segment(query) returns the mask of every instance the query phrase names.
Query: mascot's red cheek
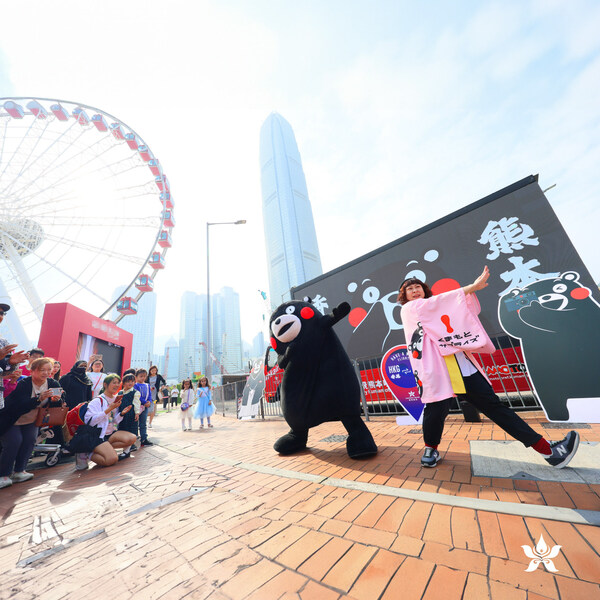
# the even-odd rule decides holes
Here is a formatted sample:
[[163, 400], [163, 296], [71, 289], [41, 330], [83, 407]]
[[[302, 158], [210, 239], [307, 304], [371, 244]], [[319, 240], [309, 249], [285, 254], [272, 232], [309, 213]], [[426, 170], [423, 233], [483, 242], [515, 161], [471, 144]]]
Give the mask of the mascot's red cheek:
[[314, 310], [308, 307], [303, 307], [300, 312], [300, 314], [302, 318], [307, 320], [313, 317], [315, 313], [314, 314]]
[[273, 337], [271, 337], [270, 340], [271, 345], [274, 350], [276, 350], [277, 346], [277, 342], [275, 338]]
[[577, 288], [571, 291], [571, 295], [574, 299], [579, 300], [587, 298], [590, 294], [589, 290], [585, 288]]

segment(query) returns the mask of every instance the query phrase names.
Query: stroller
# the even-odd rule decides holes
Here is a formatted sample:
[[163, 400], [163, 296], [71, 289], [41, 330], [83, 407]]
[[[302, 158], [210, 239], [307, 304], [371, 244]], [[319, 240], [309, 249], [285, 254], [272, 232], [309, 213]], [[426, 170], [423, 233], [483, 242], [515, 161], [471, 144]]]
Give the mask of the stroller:
[[44, 463], [47, 467], [51, 467], [55, 466], [63, 455], [69, 455], [69, 453], [61, 444], [47, 443], [46, 441], [54, 438], [54, 433], [50, 427], [41, 427], [33, 449], [33, 455], [36, 456], [47, 454]]

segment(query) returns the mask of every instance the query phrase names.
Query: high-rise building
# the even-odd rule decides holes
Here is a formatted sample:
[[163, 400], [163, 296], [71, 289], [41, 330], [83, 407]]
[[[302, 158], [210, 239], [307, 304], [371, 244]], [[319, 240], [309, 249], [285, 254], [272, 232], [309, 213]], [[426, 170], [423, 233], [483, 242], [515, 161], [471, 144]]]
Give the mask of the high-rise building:
[[[217, 294], [212, 294], [211, 315], [212, 353], [227, 373], [235, 373], [242, 370], [242, 348], [239, 303], [239, 296], [231, 287], [225, 287]], [[187, 291], [181, 297], [179, 356], [179, 375], [181, 380], [196, 371], [205, 372], [208, 363], [206, 321], [207, 317], [206, 304], [206, 295]], [[216, 375], [219, 371], [218, 366], [213, 366], [212, 373]]]
[[185, 291], [181, 298], [180, 321], [179, 360], [179, 381], [192, 375], [194, 371], [204, 372], [207, 361], [205, 347], [201, 346], [200, 342], [206, 343], [206, 294], [200, 295], [190, 291]]
[[223, 287], [219, 293], [214, 296], [212, 305], [214, 313], [212, 333], [213, 347], [213, 352], [220, 361], [225, 372], [234, 373], [242, 371], [242, 346], [239, 301], [239, 295], [230, 287]]
[[252, 343], [252, 354], [251, 358], [255, 359], [259, 358], [263, 358], [266, 350], [265, 337], [262, 331], [253, 338]]
[[272, 113], [265, 121], [261, 129], [260, 138], [260, 157], [264, 231], [266, 240], [267, 260], [271, 304], [276, 307], [283, 302], [290, 299], [290, 288], [322, 274], [321, 262], [311, 206], [300, 156], [293, 131], [289, 123], [280, 114]]
[[177, 341], [172, 337], [165, 343], [164, 354], [161, 361], [161, 368], [160, 372], [168, 383], [172, 383], [183, 380], [179, 376], [179, 347]]
[[[138, 314], [125, 316], [119, 321], [118, 326], [133, 334], [133, 339], [131, 363], [131, 368], [143, 368], [148, 369], [151, 365], [153, 361], [156, 312], [156, 303], [157, 301], [155, 292], [149, 292], [144, 294], [138, 303]], [[116, 288], [113, 294], [114, 299], [122, 296], [125, 286], [121, 286]], [[119, 314], [114, 309], [112, 318], [114, 318]]]

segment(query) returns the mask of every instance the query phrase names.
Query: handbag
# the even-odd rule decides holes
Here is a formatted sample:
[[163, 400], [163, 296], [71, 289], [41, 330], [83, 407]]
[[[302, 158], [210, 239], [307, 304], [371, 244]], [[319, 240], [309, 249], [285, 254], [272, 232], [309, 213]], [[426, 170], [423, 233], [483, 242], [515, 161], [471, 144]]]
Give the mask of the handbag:
[[35, 427], [51, 427], [59, 425], [60, 426], [64, 425], [67, 414], [69, 410], [68, 406], [61, 406], [55, 407], [49, 406], [46, 406], [38, 408], [38, 413], [35, 422]]
[[183, 412], [189, 408], [189, 404], [187, 402], [183, 402], [180, 407]]

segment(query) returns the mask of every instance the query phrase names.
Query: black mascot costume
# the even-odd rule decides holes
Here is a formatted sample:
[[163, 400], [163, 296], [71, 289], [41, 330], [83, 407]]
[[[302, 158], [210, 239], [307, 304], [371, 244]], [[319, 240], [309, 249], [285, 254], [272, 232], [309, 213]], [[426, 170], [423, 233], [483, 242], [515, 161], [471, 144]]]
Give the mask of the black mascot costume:
[[[350, 458], [364, 458], [377, 454], [377, 447], [369, 430], [361, 418], [360, 388], [354, 368], [332, 327], [350, 313], [350, 305], [345, 302], [334, 308], [332, 314], [323, 315], [308, 302], [290, 301], [279, 306], [270, 318], [271, 345], [277, 354], [277, 364], [285, 371], [279, 388], [283, 415], [291, 430], [274, 443], [274, 449], [282, 455], [288, 455], [307, 448], [308, 429], [324, 422], [340, 420], [348, 432], [347, 451]], [[265, 358], [265, 370], [269, 367]]]

